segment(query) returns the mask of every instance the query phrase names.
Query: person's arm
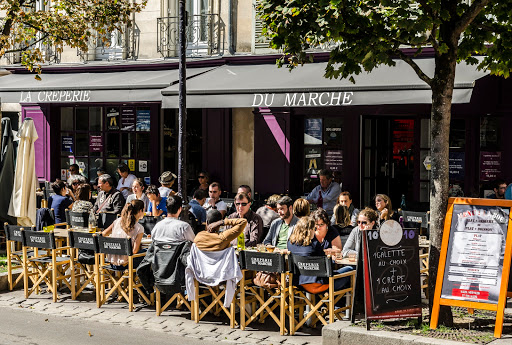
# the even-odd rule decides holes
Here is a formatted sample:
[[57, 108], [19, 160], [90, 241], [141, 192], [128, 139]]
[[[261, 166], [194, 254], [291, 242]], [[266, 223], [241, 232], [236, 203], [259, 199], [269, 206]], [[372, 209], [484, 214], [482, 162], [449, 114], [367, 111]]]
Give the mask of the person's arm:
[[101, 234], [103, 237], [107, 237], [111, 234], [113, 229], [114, 223], [112, 223], [108, 228], [104, 230]]
[[223, 243], [229, 243], [233, 240], [237, 238], [244, 230], [247, 224], [247, 220], [244, 218], [237, 218], [233, 219], [226, 219], [224, 220], [224, 224], [228, 226], [232, 226], [231, 228], [219, 234], [219, 236], [222, 240]]
[[272, 244], [272, 240], [275, 235], [275, 233], [277, 226], [276, 224], [277, 220], [276, 220], [271, 223], [269, 231], [266, 236], [264, 240], [263, 239], [263, 244], [267, 245], [268, 244]]
[[191, 226], [187, 224], [187, 225], [183, 232], [183, 236], [185, 240], [194, 242], [195, 235]]
[[100, 196], [98, 193], [98, 196], [92, 209], [94, 214], [95, 213], [96, 213], [99, 207], [99, 204]]
[[331, 244], [332, 248], [337, 247], [338, 249], [342, 249], [342, 242], [340, 236], [338, 236], [332, 240]]
[[325, 202], [330, 202], [334, 200], [337, 200], [338, 197], [341, 192], [340, 186], [338, 183], [334, 182], [332, 182], [332, 185], [330, 189], [327, 194], [323, 196], [323, 200], [325, 204]]
[[140, 233], [136, 236], [133, 248], [133, 253], [136, 254], [139, 252], [141, 244], [141, 240], [143, 236], [144, 232]]
[[359, 231], [359, 227], [355, 227], [351, 232], [347, 240], [343, 249], [342, 250], [342, 255], [344, 258], [349, 256], [348, 255], [351, 253], [358, 253], [355, 249], [357, 232]]
[[112, 203], [113, 213], [118, 214], [120, 214], [125, 204], [125, 200], [124, 197], [121, 192], [117, 192], [119, 193], [115, 193], [112, 197]]
[[263, 232], [263, 223], [260, 217], [255, 217], [254, 221], [257, 222], [251, 228], [249, 232], [249, 239], [246, 239], [245, 247], [253, 247], [257, 244], [261, 242], [260, 237]]
[[158, 216], [162, 215], [163, 212], [164, 211], [157, 208], [158, 205], [156, 200], [154, 200], [150, 203], [152, 203], [152, 207], [151, 205], [152, 210], [151, 215], [154, 216]]
[[318, 192], [319, 188], [322, 188], [319, 186], [317, 186], [306, 196], [306, 200], [310, 202], [311, 203], [316, 203], [318, 199]]

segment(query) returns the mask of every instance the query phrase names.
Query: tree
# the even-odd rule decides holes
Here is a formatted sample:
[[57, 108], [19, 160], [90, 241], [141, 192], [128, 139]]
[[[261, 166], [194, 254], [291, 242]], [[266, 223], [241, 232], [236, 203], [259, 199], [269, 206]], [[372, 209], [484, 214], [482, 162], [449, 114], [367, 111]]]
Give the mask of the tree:
[[0, 37], [0, 57], [11, 52], [20, 52], [22, 57], [21, 63], [30, 70], [35, 70], [39, 73], [45, 58], [40, 48], [41, 43], [55, 48], [57, 52], [62, 52], [64, 45], [79, 49], [85, 52], [88, 50], [90, 41], [96, 36], [106, 39], [106, 34], [117, 30], [122, 32], [125, 25], [131, 25], [130, 17], [133, 13], [140, 12], [148, 0], [133, 1], [129, 0], [54, 0], [50, 1], [44, 0], [0, 0], [0, 9], [5, 15], [1, 23], [2, 27]]
[[[277, 61], [280, 66], [287, 62], [289, 69], [312, 60], [312, 55], [307, 54], [308, 49], [321, 45], [327, 45], [332, 47], [325, 73], [326, 78], [349, 78], [354, 81], [352, 75], [371, 70], [382, 64], [394, 66], [393, 58], [400, 58], [411, 66], [421, 80], [430, 86], [432, 93], [431, 124], [431, 184], [430, 197], [431, 227], [430, 278], [429, 289], [431, 306], [434, 293], [444, 223], [448, 199], [449, 173], [449, 139], [452, 98], [457, 62], [465, 61], [471, 64], [478, 64], [479, 69], [489, 69], [492, 74], [508, 77], [512, 67], [512, 36], [510, 32], [512, 8], [512, 0], [337, 0], [261, 0], [258, 11], [264, 24], [263, 32], [271, 41], [271, 48], [283, 50], [283, 56]], [[431, 47], [434, 51], [435, 71], [432, 77], [425, 74], [412, 58], [422, 53], [424, 47]], [[452, 321], [451, 312], [445, 307], [440, 316], [440, 322], [450, 325]], [[414, 54], [406, 54], [402, 48], [412, 48]], [[481, 55], [485, 58], [480, 63], [473, 55]]]

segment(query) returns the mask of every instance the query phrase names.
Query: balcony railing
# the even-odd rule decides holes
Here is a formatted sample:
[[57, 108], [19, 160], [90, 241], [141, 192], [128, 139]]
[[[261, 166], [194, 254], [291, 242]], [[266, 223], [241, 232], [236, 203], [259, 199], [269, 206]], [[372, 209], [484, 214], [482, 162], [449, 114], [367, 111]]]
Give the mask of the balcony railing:
[[[225, 25], [218, 14], [189, 15], [186, 31], [187, 45], [186, 56], [202, 56], [223, 55]], [[178, 33], [179, 17], [164, 17], [157, 19], [157, 50], [164, 57], [174, 57], [178, 55], [179, 48], [178, 45]]]
[[138, 57], [138, 48], [140, 35], [140, 31], [137, 24], [134, 22], [132, 26], [124, 28], [123, 32], [117, 31], [101, 35], [98, 34], [90, 38], [89, 49], [87, 52], [77, 49], [77, 55], [83, 61], [103, 60], [104, 61], [133, 59], [135, 61]]

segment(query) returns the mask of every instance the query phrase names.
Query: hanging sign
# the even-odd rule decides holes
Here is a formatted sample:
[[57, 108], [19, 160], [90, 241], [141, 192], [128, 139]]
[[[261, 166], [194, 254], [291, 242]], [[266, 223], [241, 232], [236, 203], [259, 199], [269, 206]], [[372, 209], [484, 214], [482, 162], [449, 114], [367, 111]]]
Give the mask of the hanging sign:
[[502, 162], [502, 152], [485, 152], [481, 151], [480, 154], [480, 180], [485, 181], [491, 181], [497, 179], [501, 175], [502, 171], [502, 166], [501, 168]]
[[121, 130], [124, 131], [135, 131], [136, 117], [134, 108], [122, 108], [121, 113]]
[[437, 328], [439, 309], [441, 305], [462, 307], [497, 311], [494, 337], [501, 337], [512, 253], [512, 231], [508, 231], [512, 223], [510, 217], [512, 201], [491, 199], [461, 198], [450, 198], [445, 223], [431, 321], [431, 328]]
[[74, 151], [74, 137], [72, 136], [62, 136], [62, 152], [73, 153]]
[[329, 169], [334, 172], [335, 171], [342, 171], [343, 163], [343, 151], [341, 150], [326, 150], [324, 159], [325, 161], [324, 165], [326, 169]]
[[89, 151], [92, 152], [103, 152], [103, 143], [102, 136], [100, 135], [90, 135], [89, 146]]
[[147, 165], [147, 161], [141, 160], [139, 162], [139, 172], [147, 172], [148, 167]]
[[450, 180], [460, 180], [458, 181], [464, 180], [465, 174], [465, 153], [463, 152], [450, 152], [449, 155], [449, 176]]
[[133, 159], [129, 159], [128, 162], [128, 166], [131, 172], [132, 170], [132, 172], [135, 171], [135, 160]]
[[322, 145], [322, 118], [311, 118], [309, 119], [305, 119], [304, 128], [304, 145]]
[[136, 127], [137, 131], [150, 131], [150, 110], [137, 110], [137, 118]]
[[119, 121], [119, 109], [115, 107], [114, 107], [107, 108], [106, 116], [107, 118], [107, 129], [110, 130], [119, 130], [120, 126]]

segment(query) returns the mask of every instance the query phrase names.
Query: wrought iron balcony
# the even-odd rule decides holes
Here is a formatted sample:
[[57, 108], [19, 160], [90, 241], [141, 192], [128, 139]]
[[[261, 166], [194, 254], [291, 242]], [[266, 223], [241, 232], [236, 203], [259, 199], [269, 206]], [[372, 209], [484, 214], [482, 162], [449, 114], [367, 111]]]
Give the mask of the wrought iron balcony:
[[[222, 55], [223, 51], [225, 26], [218, 14], [189, 15], [186, 31], [187, 45], [186, 56], [201, 56]], [[157, 18], [157, 50], [164, 57], [174, 57], [178, 55], [179, 48], [178, 45], [178, 35], [179, 17], [165, 17], [161, 18]]]

